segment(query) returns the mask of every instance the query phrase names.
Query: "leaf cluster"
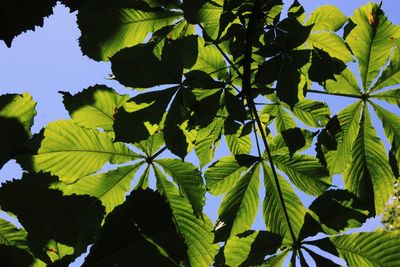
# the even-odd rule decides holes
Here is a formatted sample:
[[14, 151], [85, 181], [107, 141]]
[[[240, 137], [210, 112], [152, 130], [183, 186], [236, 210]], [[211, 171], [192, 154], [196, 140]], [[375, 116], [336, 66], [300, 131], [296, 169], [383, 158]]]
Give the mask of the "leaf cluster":
[[[62, 4], [77, 12], [77, 21], [81, 34], [79, 42], [83, 54], [96, 61], [111, 61], [112, 78], [136, 93], [132, 98], [104, 85], [94, 85], [74, 95], [62, 91], [64, 105], [71, 119], [51, 122], [39, 133], [32, 135], [30, 130], [36, 113], [34, 101], [29, 93], [0, 95], [0, 167], [15, 158], [25, 171], [21, 180], [8, 180], [0, 188], [0, 210], [17, 217], [23, 228], [19, 228], [0, 218], [0, 261], [12, 266], [66, 266], [92, 246], [82, 266], [282, 266], [289, 261], [292, 266], [339, 266], [336, 257], [344, 259], [349, 266], [397, 266], [400, 262], [399, 229], [347, 234], [346, 230], [359, 227], [369, 218], [384, 212], [399, 176], [400, 160], [400, 53], [400, 26], [389, 23], [379, 3], [369, 3], [357, 9], [349, 19], [335, 6], [320, 6], [307, 17], [301, 4], [295, 0], [283, 15], [283, 1], [245, 0], [185, 0], [181, 1], [147, 0], [88, 0], [79, 2], [64, 0]], [[54, 1], [29, 2], [26, 14], [15, 11], [23, 2], [2, 6], [6, 26], [0, 29], [0, 37], [9, 47], [15, 35], [43, 24], [43, 17], [50, 15]], [[317, 94], [355, 100], [336, 114], [330, 114], [329, 103], [311, 98]], [[223, 196], [214, 225], [203, 211], [207, 194]], [[251, 229], [261, 202], [265, 230]], [[299, 190], [315, 198], [308, 208], [301, 200]], [[332, 181], [334, 174], [341, 177], [344, 188]], [[226, 144], [226, 156], [215, 152]], [[259, 194], [261, 185], [266, 193]]]

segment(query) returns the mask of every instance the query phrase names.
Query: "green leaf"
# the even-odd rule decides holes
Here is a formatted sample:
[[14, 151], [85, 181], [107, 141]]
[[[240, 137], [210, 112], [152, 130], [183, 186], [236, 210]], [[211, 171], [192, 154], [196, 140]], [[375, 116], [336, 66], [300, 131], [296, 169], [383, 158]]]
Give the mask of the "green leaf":
[[243, 125], [235, 121], [227, 119], [224, 125], [224, 133], [228, 147], [232, 154], [236, 155], [237, 154], [249, 154], [251, 150], [251, 144], [252, 146], [250, 135], [252, 131], [252, 124], [250, 123]]
[[44, 22], [44, 18], [50, 16], [53, 12], [53, 8], [56, 4], [56, 0], [38, 0], [40, 1], [32, 2], [19, 1], [7, 2], [3, 3], [2, 8], [2, 27], [0, 30], [0, 39], [6, 43], [7, 47], [11, 47], [12, 42], [15, 37], [20, 34], [29, 30], [35, 30], [36, 26], [42, 27]]
[[258, 194], [259, 184], [259, 164], [256, 164], [249, 169], [237, 182], [235, 185], [224, 197], [218, 211], [218, 218], [214, 229], [215, 233], [215, 242], [226, 240], [231, 237], [250, 229], [250, 228], [254, 221], [257, 211], [259, 198]]
[[400, 47], [396, 47], [396, 49], [394, 49], [392, 56], [391, 54], [389, 65], [383, 70], [382, 74], [378, 79], [369, 92], [371, 93], [379, 90], [386, 87], [395, 85], [400, 84]]
[[225, 61], [222, 55], [215, 46], [211, 45], [205, 45], [205, 41], [201, 38], [199, 38], [199, 43], [198, 47], [199, 51], [197, 60], [195, 64], [191, 69], [194, 70], [200, 70], [211, 75], [211, 76], [220, 80], [228, 79], [228, 69]]
[[[363, 111], [362, 119], [360, 124], [360, 128], [357, 137], [354, 141], [352, 151], [352, 160], [348, 169], [344, 172], [343, 177], [345, 184], [345, 188], [354, 193], [369, 205], [370, 209], [378, 214], [383, 211], [388, 200], [393, 191], [394, 176], [391, 170], [383, 143], [376, 135], [376, 131], [373, 126], [367, 107], [365, 104]], [[372, 194], [375, 197], [371, 198]]]
[[[293, 231], [295, 237], [297, 237], [301, 229], [306, 211], [302, 203], [289, 184], [285, 179], [278, 174], [278, 179], [282, 196], [286, 208], [283, 207], [279, 199], [279, 191], [276, 184], [270, 167], [263, 163], [265, 191], [265, 198], [263, 204], [263, 214], [267, 230], [280, 235], [287, 241], [293, 240], [290, 233], [290, 227]], [[285, 209], [289, 218], [290, 224], [289, 226], [284, 216]]]
[[188, 248], [187, 253], [190, 266], [208, 267], [212, 264], [214, 256], [219, 246], [218, 244], [212, 244], [213, 241], [212, 226], [211, 222], [206, 215], [203, 214], [203, 219], [197, 217], [193, 214], [193, 210], [189, 202], [183, 197], [181, 195], [176, 187], [170, 182], [166, 178], [159, 169], [155, 167], [154, 170], [157, 181], [157, 187], [166, 198], [172, 210], [172, 215], [179, 233], [181, 234]]
[[114, 121], [114, 117], [120, 107], [128, 100], [129, 96], [127, 95], [119, 95], [112, 89], [103, 85], [97, 85], [83, 90], [82, 92], [72, 95], [68, 93], [62, 92], [63, 96], [63, 102], [71, 117], [76, 123], [84, 127], [96, 129], [101, 128], [107, 131], [112, 131]]
[[321, 127], [325, 126], [329, 119], [330, 115], [330, 111], [328, 106], [326, 103], [313, 100], [309, 99], [306, 99], [299, 102], [294, 106], [292, 111], [294, 115], [304, 123], [309, 126], [314, 127]]
[[[307, 47], [312, 48], [316, 47], [326, 52], [331, 56], [338, 59], [342, 60], [346, 62], [352, 61], [352, 55], [345, 43], [341, 38], [334, 33], [330, 32], [311, 32], [306, 42]], [[331, 21], [335, 21], [335, 19]]]
[[78, 25], [82, 35], [79, 40], [81, 48], [84, 54], [97, 61], [108, 61], [115, 53], [124, 48], [136, 45], [142, 42], [148, 34], [172, 23], [176, 20], [180, 18], [182, 14], [178, 12], [159, 9], [153, 9], [141, 10], [134, 6], [134, 3], [130, 4], [121, 1], [105, 2], [104, 4], [88, 5], [88, 7], [80, 9], [78, 16]]
[[325, 167], [315, 158], [309, 155], [301, 154], [294, 154], [292, 157], [288, 154], [280, 154], [278, 155], [273, 155], [273, 160], [277, 167], [285, 173], [289, 177], [291, 182], [302, 191], [312, 195], [317, 196], [324, 192], [328, 188], [331, 186], [331, 180], [329, 176], [329, 173]]
[[172, 213], [170, 208], [161, 195], [149, 189], [145, 190], [138, 189], [132, 192], [132, 193], [123, 204], [115, 208], [113, 212], [107, 216], [98, 238], [92, 247], [89, 254], [85, 259], [83, 266], [110, 266], [114, 265], [125, 266], [179, 266], [179, 262], [184, 260], [186, 247], [181, 236], [179, 235], [172, 219]]
[[275, 121], [275, 125], [278, 132], [281, 132], [288, 129], [296, 127], [296, 123], [293, 118], [287, 111], [279, 104], [277, 103], [275, 104], [269, 104], [265, 105], [261, 111], [260, 116], [274, 117]]
[[11, 246], [27, 251], [29, 251], [26, 238], [27, 237], [27, 233], [24, 229], [20, 229], [16, 228], [13, 224], [1, 218], [0, 219], [0, 245]]
[[25, 159], [25, 166], [31, 167], [36, 171], [46, 171], [59, 176], [61, 181], [68, 183], [72, 183], [83, 177], [98, 171], [108, 162], [115, 164], [119, 164], [142, 157], [132, 151], [122, 143], [114, 143], [112, 139], [105, 133], [91, 129], [83, 128], [70, 121], [60, 121], [49, 123], [44, 132], [44, 138], [36, 155], [32, 155], [32, 166], [29, 166], [29, 159]]
[[265, 231], [258, 231], [250, 230], [238, 235], [233, 237], [228, 240], [223, 248], [223, 256], [225, 260], [225, 264], [228, 266], [254, 266], [262, 263], [266, 255], [274, 255], [280, 247], [282, 243], [282, 237], [278, 235]]
[[313, 31], [332, 31], [336, 32], [347, 22], [347, 18], [338, 7], [331, 5], [324, 5], [317, 8], [311, 13], [309, 18], [306, 24], [310, 25], [314, 24], [312, 30]]
[[96, 234], [100, 227], [104, 214], [104, 210], [100, 201], [93, 197], [72, 195], [70, 196], [64, 196], [60, 190], [49, 189], [49, 185], [56, 181], [55, 177], [43, 173], [37, 174], [29, 174], [25, 173], [21, 180], [15, 180], [3, 184], [0, 190], [0, 204], [3, 210], [14, 213], [28, 234], [27, 238], [30, 249], [34, 255], [48, 264], [57, 260], [64, 260], [66, 265], [72, 261], [86, 250], [87, 245], [94, 242]]
[[89, 195], [98, 198], [102, 203], [106, 210], [107, 214], [111, 212], [115, 207], [123, 203], [126, 195], [130, 188], [131, 182], [136, 172], [143, 163], [140, 162], [136, 164], [128, 166], [120, 167], [114, 170], [109, 171], [105, 173], [84, 177], [71, 184], [60, 183], [52, 186], [54, 188], [61, 190], [66, 195], [70, 195], [74, 194], [81, 195]]
[[351, 22], [345, 27], [345, 41], [349, 44], [350, 48], [359, 61], [359, 71], [361, 75], [362, 84], [365, 91], [368, 89], [382, 67], [386, 62], [392, 52], [392, 48], [400, 44], [400, 27], [389, 22], [377, 3], [369, 3], [356, 10], [350, 18]]
[[325, 86], [326, 91], [330, 93], [345, 94], [360, 95], [361, 97], [361, 91], [358, 84], [356, 79], [353, 73], [349, 68], [345, 68], [340, 74], [335, 74], [334, 76], [335, 80], [330, 79], [326, 81], [324, 86]]
[[[345, 259], [348, 266], [363, 266], [367, 267], [378, 266], [396, 267], [400, 261], [400, 254], [396, 252], [400, 251], [399, 233], [398, 231], [386, 232], [382, 232], [378, 231], [378, 232], [355, 233], [347, 235], [341, 235], [310, 242], [311, 243], [333, 254], [341, 257]], [[332, 245], [324, 245], [326, 241], [330, 241]]]
[[24, 93], [20, 95], [12, 94], [0, 95], [0, 145], [1, 149], [0, 154], [0, 168], [11, 159], [17, 157], [18, 155], [25, 154], [25, 149], [24, 145], [28, 140], [31, 134], [30, 130], [33, 123], [33, 120], [36, 114], [35, 108], [36, 104], [28, 93]]
[[173, 178], [174, 182], [178, 185], [181, 194], [189, 201], [192, 206], [195, 215], [197, 216], [202, 214], [202, 209], [205, 203], [205, 188], [203, 182], [203, 180], [197, 167], [191, 163], [182, 161], [177, 159], [161, 159], [153, 161], [161, 166], [168, 175]]
[[166, 112], [168, 105], [179, 87], [172, 87], [163, 90], [148, 92], [139, 94], [125, 103], [123, 107], [119, 109], [116, 115], [113, 127], [116, 135], [116, 141], [120, 141], [130, 143], [137, 143], [146, 140], [157, 131], [161, 129], [160, 125], [163, 119], [164, 113]]
[[224, 119], [220, 118], [216, 118], [212, 123], [205, 128], [200, 129], [197, 133], [195, 148], [196, 155], [199, 159], [200, 163], [200, 168], [202, 168], [212, 160], [214, 156], [214, 153], [218, 145], [222, 132]]
[[242, 172], [255, 163], [254, 158], [248, 157], [243, 158], [239, 161], [233, 156], [227, 156], [220, 159], [212, 164], [206, 171], [204, 175], [206, 182], [207, 191], [214, 195], [219, 195], [224, 193], [231, 189], [240, 178]]
[[152, 135], [148, 138], [149, 139], [134, 144], [136, 147], [143, 151], [146, 155], [146, 156], [150, 157], [154, 155], [160, 147], [164, 145], [163, 133], [156, 133]]
[[365, 207], [355, 195], [345, 190], [330, 190], [325, 192], [313, 201], [308, 210], [300, 233], [299, 240], [303, 240], [307, 237], [314, 236], [319, 233], [323, 233], [332, 235], [340, 233], [350, 228], [356, 228], [361, 226], [367, 219], [369, 215], [368, 211], [365, 210]]
[[370, 102], [372, 105], [379, 118], [382, 122], [385, 134], [388, 140], [391, 145], [391, 149], [394, 154], [396, 159], [397, 159], [397, 163], [398, 169], [400, 166], [400, 120], [399, 116], [377, 105], [372, 102]]
[[389, 90], [381, 92], [371, 95], [371, 97], [386, 101], [389, 103], [397, 105], [399, 108], [400, 106], [400, 89], [392, 89], [394, 90]]
[[25, 130], [29, 135], [31, 134], [30, 130], [33, 124], [34, 118], [37, 113], [35, 109], [36, 103], [32, 98], [32, 96], [26, 92], [21, 94], [6, 94], [0, 96], [0, 117], [9, 118], [15, 118], [22, 125]]
[[328, 132], [336, 142], [335, 146], [332, 150], [329, 146], [323, 147], [325, 158], [328, 164], [327, 166], [331, 174], [338, 173], [342, 173], [346, 169], [350, 163], [352, 155], [351, 153], [354, 142], [357, 136], [357, 133], [360, 127], [360, 118], [362, 109], [362, 105], [360, 101], [350, 105], [338, 113], [337, 116], [331, 119], [331, 125], [329, 122], [326, 128]]
[[284, 250], [278, 254], [268, 258], [260, 267], [282, 267], [285, 259], [289, 251], [290, 250]]

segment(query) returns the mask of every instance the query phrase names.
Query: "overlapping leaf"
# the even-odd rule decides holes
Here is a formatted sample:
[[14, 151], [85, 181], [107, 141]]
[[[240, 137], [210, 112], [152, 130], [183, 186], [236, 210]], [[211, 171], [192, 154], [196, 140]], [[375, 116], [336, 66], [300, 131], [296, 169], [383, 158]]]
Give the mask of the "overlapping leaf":
[[206, 215], [203, 214], [203, 219], [196, 217], [190, 204], [185, 198], [181, 196], [177, 188], [170, 182], [166, 178], [162, 172], [156, 168], [154, 168], [155, 175], [157, 179], [157, 189], [164, 195], [172, 210], [172, 215], [173, 217], [179, 232], [182, 236], [188, 248], [187, 253], [189, 262], [191, 266], [210, 267], [215, 254], [218, 248], [218, 244], [212, 244], [213, 241], [212, 226], [211, 222]]
[[79, 41], [83, 53], [93, 59], [100, 61], [108, 61], [115, 53], [124, 48], [133, 46], [143, 41], [148, 34], [172, 23], [176, 20], [181, 17], [181, 13], [162, 9], [156, 9], [146, 8], [140, 5], [140, 1], [129, 3], [119, 0], [114, 2], [103, 1], [95, 5], [91, 4], [79, 10], [78, 17], [78, 24], [82, 34]]

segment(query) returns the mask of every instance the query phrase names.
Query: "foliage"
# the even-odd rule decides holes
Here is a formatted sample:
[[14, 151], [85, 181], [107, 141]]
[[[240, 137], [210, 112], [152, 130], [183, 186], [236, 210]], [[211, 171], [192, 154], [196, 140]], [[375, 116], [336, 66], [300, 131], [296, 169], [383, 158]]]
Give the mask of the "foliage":
[[[350, 266], [398, 266], [400, 262], [399, 226], [378, 232], [343, 234], [347, 229], [359, 227], [368, 218], [384, 212], [400, 172], [400, 88], [400, 26], [390, 24], [378, 3], [369, 3], [357, 9], [349, 19], [335, 6], [321, 6], [308, 16], [297, 0], [281, 15], [283, 2], [258, 0], [238, 1], [90, 0], [76, 2], [64, 0], [63, 4], [76, 11], [81, 35], [79, 42], [83, 53], [95, 61], [110, 61], [114, 78], [129, 89], [138, 93], [131, 98], [103, 85], [96, 85], [74, 95], [63, 91], [64, 104], [70, 115], [70, 120], [52, 122], [39, 133], [32, 135], [30, 131], [36, 113], [34, 101], [28, 93], [0, 95], [0, 168], [10, 159], [15, 159], [26, 170], [21, 180], [8, 180], [0, 189], [0, 204], [2, 210], [18, 218], [24, 228], [19, 229], [7, 221], [0, 219], [0, 260], [14, 266], [65, 266], [83, 253], [89, 244], [94, 244], [84, 262], [84, 266], [251, 266], [280, 266], [289, 261], [293, 265], [307, 266], [312, 261], [318, 266], [339, 266], [332, 259], [339, 256]], [[49, 15], [54, 0], [32, 4], [33, 11], [17, 2], [3, 6], [6, 24], [0, 31], [0, 37], [10, 47], [13, 37], [42, 23], [43, 17]], [[336, 114], [330, 114], [329, 104], [310, 98], [314, 93], [349, 98], [355, 101]], [[203, 211], [207, 193], [223, 196], [215, 226]], [[265, 230], [251, 230], [261, 200]], [[306, 208], [297, 193], [299, 189], [316, 199]], [[230, 154], [216, 157], [216, 150], [224, 140]], [[344, 189], [333, 183], [331, 178], [337, 174], [343, 179]], [[384, 220], [391, 224], [397, 217], [390, 211]], [[398, 212], [398, 191], [391, 211]], [[185, 158], [198, 157], [198, 166]], [[265, 187], [265, 195], [259, 195], [260, 186]], [[351, 68], [349, 63], [357, 64], [358, 72]], [[388, 151], [383, 144], [387, 141], [391, 147]], [[384, 132], [386, 140], [381, 139], [380, 132]], [[148, 184], [156, 184], [153, 191]], [[379, 120], [382, 126], [373, 125]]]

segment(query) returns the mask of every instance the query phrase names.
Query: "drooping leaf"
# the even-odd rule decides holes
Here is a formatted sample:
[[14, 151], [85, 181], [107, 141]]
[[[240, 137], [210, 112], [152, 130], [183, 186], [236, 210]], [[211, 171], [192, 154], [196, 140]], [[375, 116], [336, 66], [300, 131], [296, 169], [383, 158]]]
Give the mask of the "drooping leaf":
[[71, 184], [60, 183], [54, 186], [52, 186], [62, 191], [66, 195], [71, 195], [75, 194], [80, 195], [89, 195], [98, 198], [102, 203], [105, 208], [107, 213], [111, 212], [115, 207], [123, 203], [126, 195], [130, 188], [131, 182], [137, 170], [141, 166], [142, 162], [140, 162], [134, 165], [121, 167], [114, 170], [111, 170], [105, 173], [83, 177], [76, 181], [75, 183]]
[[376, 135], [376, 131], [372, 124], [368, 109], [365, 104], [363, 111], [359, 132], [353, 144], [352, 151], [352, 161], [348, 168], [343, 175], [343, 179], [345, 183], [345, 188], [354, 193], [369, 205], [370, 210], [374, 211], [378, 214], [383, 211], [388, 200], [393, 191], [394, 177], [389, 164], [384, 146], [382, 142]]
[[377, 3], [369, 3], [356, 10], [350, 18], [350, 22], [345, 29], [345, 39], [354, 54], [357, 58], [359, 63], [359, 71], [361, 75], [362, 84], [365, 91], [369, 88], [371, 84], [391, 54], [392, 48], [400, 44], [400, 27], [389, 22]]
[[179, 266], [179, 263], [185, 259], [185, 245], [182, 238], [178, 233], [173, 222], [170, 208], [165, 201], [165, 198], [149, 189], [145, 190], [139, 189], [132, 192], [125, 202], [125, 203], [115, 208], [113, 212], [107, 217], [99, 235], [99, 238], [92, 247], [90, 253], [86, 258], [83, 266], [108, 266], [112, 265], [129, 266]]
[[[263, 214], [267, 230], [280, 235], [287, 241], [292, 240], [290, 229], [292, 229], [295, 238], [297, 238], [303, 223], [306, 211], [302, 203], [289, 184], [286, 180], [278, 174], [278, 179], [283, 200], [285, 204], [284, 208], [279, 198], [279, 192], [270, 167], [263, 163], [264, 177], [264, 182], [266, 190], [265, 197], [263, 204]], [[284, 213], [287, 212], [290, 225], [286, 219]]]
[[83, 177], [96, 172], [104, 166], [108, 162], [115, 163], [122, 163], [142, 157], [135, 153], [122, 143], [113, 143], [113, 140], [105, 133], [94, 130], [81, 127], [70, 121], [62, 121], [60, 120], [49, 124], [46, 128], [44, 134], [44, 138], [38, 151], [37, 155], [33, 155], [32, 158], [24, 158], [24, 165], [29, 169], [31, 168], [36, 171], [46, 171], [59, 176], [61, 181], [71, 183]]
[[271, 233], [267, 231], [258, 231], [250, 230], [233, 237], [228, 240], [220, 253], [223, 252], [223, 256], [225, 260], [225, 264], [228, 266], [255, 266], [262, 263], [266, 255], [274, 255], [282, 243], [282, 237], [276, 234]]
[[161, 166], [164, 170], [174, 181], [178, 186], [182, 195], [187, 199], [192, 206], [195, 215], [202, 215], [202, 209], [205, 203], [205, 189], [202, 178], [199, 171], [197, 167], [192, 164], [188, 162], [184, 162], [180, 160], [176, 159], [160, 159], [154, 161]]
[[53, 11], [53, 7], [57, 2], [54, 0], [41, 0], [36, 2], [24, 1], [17, 1], [7, 2], [3, 3], [0, 9], [0, 13], [2, 14], [2, 26], [0, 30], [0, 39], [6, 43], [7, 47], [11, 47], [12, 42], [15, 37], [24, 32], [30, 30], [35, 30], [36, 26], [43, 27], [44, 18], [52, 15]]
[[49, 184], [56, 182], [55, 178], [47, 174], [24, 174], [22, 180], [15, 180], [2, 185], [0, 189], [0, 203], [3, 210], [11, 212], [16, 215], [28, 234], [27, 238], [30, 249], [35, 256], [47, 263], [64, 258], [68, 263], [85, 251], [88, 244], [94, 241], [96, 235], [101, 223], [104, 213], [104, 209], [101, 205], [101, 202], [95, 198], [87, 196], [63, 196], [62, 192], [57, 190], [49, 189]]
[[12, 94], [0, 95], [0, 144], [1, 148], [0, 155], [0, 169], [9, 160], [16, 157], [20, 154], [24, 154], [25, 148], [23, 147], [24, 143], [28, 141], [31, 131], [30, 131], [36, 112], [35, 108], [36, 104], [28, 93], [24, 93], [20, 95]]
[[308, 210], [300, 234], [299, 239], [302, 240], [309, 236], [313, 236], [321, 232], [332, 235], [337, 234], [351, 228], [356, 228], [361, 226], [365, 222], [368, 217], [368, 211], [365, 210], [365, 206], [361, 202], [355, 195], [345, 190], [330, 190], [325, 192], [313, 201]]
[[172, 214], [178, 230], [182, 236], [188, 248], [187, 253], [189, 262], [191, 266], [210, 267], [215, 254], [218, 248], [218, 244], [212, 244], [213, 241], [212, 226], [211, 222], [206, 215], [203, 214], [203, 219], [197, 217], [193, 214], [193, 210], [189, 202], [185, 198], [181, 196], [177, 188], [170, 182], [166, 178], [161, 171], [156, 168], [154, 168], [155, 175], [157, 179], [157, 188], [164, 195], [172, 210]]
[[389, 232], [379, 231], [375, 232], [355, 233], [347, 235], [341, 235], [309, 242], [334, 255], [339, 256], [346, 260], [347, 266], [390, 266], [395, 267], [400, 261], [400, 254], [398, 252], [400, 248], [399, 237], [399, 232], [397, 231]]
[[249, 230], [255, 218], [257, 211], [259, 198], [258, 194], [259, 182], [259, 164], [256, 164], [249, 169], [249, 171], [242, 175], [235, 185], [224, 197], [218, 211], [218, 218], [214, 229], [215, 233], [214, 242], [226, 240], [231, 237], [243, 232]]
[[81, 8], [78, 14], [78, 24], [82, 34], [79, 41], [83, 53], [93, 59], [99, 61], [108, 61], [115, 53], [124, 48], [133, 46], [143, 41], [148, 34], [174, 22], [181, 17], [181, 13], [162, 9], [141, 9], [133, 3], [125, 3], [121, 0], [116, 1], [103, 1], [99, 4], [89, 5], [85, 8]]
[[72, 95], [68, 93], [62, 92], [63, 96], [63, 102], [71, 117], [76, 123], [84, 127], [96, 129], [101, 128], [107, 131], [111, 131], [114, 122], [114, 118], [118, 110], [128, 99], [128, 95], [119, 95], [112, 89], [103, 85], [97, 85], [83, 90], [82, 92]]

